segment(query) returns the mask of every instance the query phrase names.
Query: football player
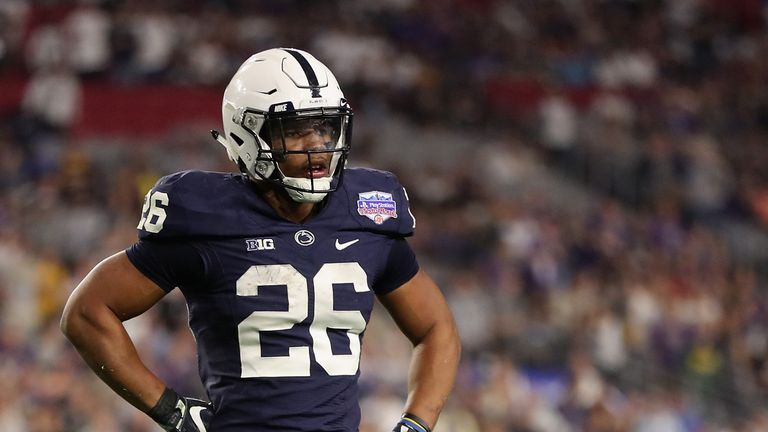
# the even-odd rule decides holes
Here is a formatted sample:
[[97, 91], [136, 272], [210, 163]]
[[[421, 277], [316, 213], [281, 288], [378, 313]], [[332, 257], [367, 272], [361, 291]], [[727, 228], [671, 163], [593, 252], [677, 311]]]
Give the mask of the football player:
[[[362, 337], [377, 297], [414, 346], [403, 418], [393, 419], [394, 431], [431, 431], [453, 384], [461, 349], [454, 320], [438, 287], [420, 267], [406, 239], [416, 227], [405, 190], [390, 172], [346, 167], [353, 114], [332, 72], [310, 54], [296, 49], [271, 49], [251, 56], [238, 70], [225, 90], [222, 105], [224, 133], [211, 132], [238, 166], [242, 174], [186, 171], [164, 177], [147, 193], [138, 226], [138, 241], [126, 250], [105, 259], [90, 272], [69, 297], [60, 327], [88, 364], [117, 393], [171, 432], [357, 431], [360, 420], [357, 386]], [[189, 312], [189, 323], [197, 343], [199, 372], [210, 402], [179, 395], [145, 366], [121, 323], [144, 312], [177, 286], [185, 296]]]

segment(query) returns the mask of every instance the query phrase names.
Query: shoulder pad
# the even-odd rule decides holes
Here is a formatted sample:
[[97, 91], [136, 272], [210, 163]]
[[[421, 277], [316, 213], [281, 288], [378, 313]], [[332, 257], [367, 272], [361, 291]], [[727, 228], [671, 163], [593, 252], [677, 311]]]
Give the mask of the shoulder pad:
[[138, 228], [140, 239], [166, 239], [188, 237], [223, 236], [235, 236], [253, 232], [267, 223], [261, 218], [243, 217], [247, 212], [260, 212], [254, 198], [254, 194], [242, 176], [237, 174], [200, 171], [183, 171], [166, 176], [160, 179], [145, 197]]
[[345, 170], [345, 176], [342, 189], [346, 192], [352, 216], [359, 226], [368, 230], [382, 232], [390, 235], [405, 236], [413, 235], [416, 224], [415, 219], [410, 209], [407, 193], [394, 174], [385, 171], [363, 168], [351, 168]]

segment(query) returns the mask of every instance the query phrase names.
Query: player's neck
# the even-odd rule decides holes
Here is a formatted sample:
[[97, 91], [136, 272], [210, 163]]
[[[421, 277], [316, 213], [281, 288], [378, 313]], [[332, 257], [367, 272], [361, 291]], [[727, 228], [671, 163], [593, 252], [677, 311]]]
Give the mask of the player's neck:
[[267, 183], [260, 183], [257, 188], [262, 197], [275, 211], [279, 216], [292, 222], [297, 223], [302, 223], [309, 219], [312, 215], [316, 213], [317, 203], [302, 203], [294, 201], [283, 188], [277, 187]]

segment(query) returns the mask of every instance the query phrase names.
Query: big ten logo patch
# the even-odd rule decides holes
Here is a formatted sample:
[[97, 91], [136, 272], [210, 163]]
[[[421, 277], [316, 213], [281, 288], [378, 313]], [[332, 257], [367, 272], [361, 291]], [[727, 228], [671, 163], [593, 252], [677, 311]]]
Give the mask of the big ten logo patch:
[[275, 250], [274, 240], [270, 238], [259, 238], [257, 239], [247, 239], [245, 240], [247, 248], [247, 251]]

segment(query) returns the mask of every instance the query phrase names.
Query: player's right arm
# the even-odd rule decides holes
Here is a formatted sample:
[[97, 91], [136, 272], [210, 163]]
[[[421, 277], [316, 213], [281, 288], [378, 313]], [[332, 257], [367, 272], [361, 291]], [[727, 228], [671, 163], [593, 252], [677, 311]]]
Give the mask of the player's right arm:
[[61, 321], [61, 329], [93, 371], [118, 394], [138, 409], [148, 412], [158, 401], [167, 386], [142, 362], [122, 323], [146, 311], [167, 293], [145, 276], [133, 265], [123, 251], [101, 261], [79, 284], [66, 303]]
[[99, 263], [83, 280], [73, 292], [65, 306], [61, 321], [61, 330], [73, 344], [93, 371], [118, 394], [134, 406], [147, 414], [167, 431], [182, 432], [204, 432], [211, 420], [213, 408], [209, 402], [180, 396], [161, 381], [141, 360], [122, 322], [143, 313], [160, 300], [167, 292], [137, 269], [125, 252], [120, 252]]

